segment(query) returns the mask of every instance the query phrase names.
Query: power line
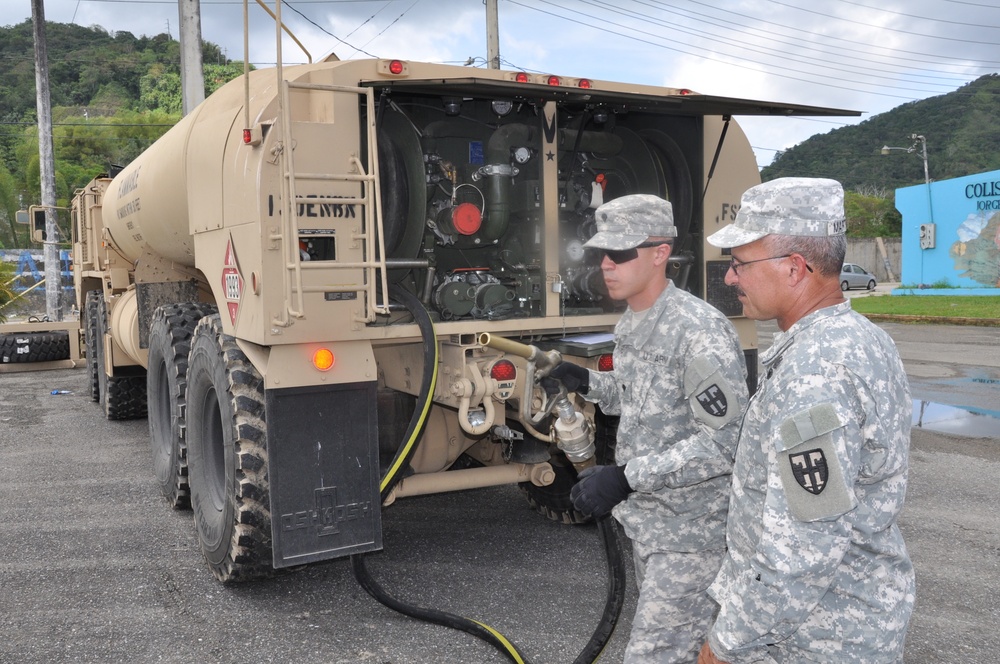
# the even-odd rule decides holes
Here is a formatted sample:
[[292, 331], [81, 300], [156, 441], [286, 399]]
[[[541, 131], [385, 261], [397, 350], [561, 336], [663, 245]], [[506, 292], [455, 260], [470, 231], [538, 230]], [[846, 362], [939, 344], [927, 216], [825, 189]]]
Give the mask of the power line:
[[[765, 74], [765, 70], [706, 55], [704, 52], [691, 51], [637, 37], [632, 34], [611, 30], [606, 27], [596, 26], [577, 19], [559, 15], [515, 0], [507, 0], [512, 4], [520, 6], [530, 10], [556, 17], [574, 23], [660, 48], [699, 58]], [[903, 100], [912, 101], [916, 97], [890, 94], [885, 92], [869, 91], [863, 91], [850, 87], [832, 84], [825, 81], [821, 83], [815, 80], [787, 74], [768, 72], [775, 76], [807, 83], [822, 85], [826, 87], [846, 90]], [[612, 24], [632, 31], [652, 36], [651, 34], [628, 26], [622, 26], [612, 21], [605, 20], [604, 25]], [[755, 62], [768, 67], [783, 69], [802, 74], [806, 73], [777, 65], [769, 65], [765, 63]], [[535, 0], [547, 4], [554, 4], [546, 0]], [[857, 81], [843, 81], [856, 83], [865, 84]], [[561, 9], [566, 9], [557, 5]]]
[[[969, 58], [956, 57], [938, 54], [930, 54], [900, 49], [894, 49], [869, 42], [838, 37], [814, 32], [806, 31], [810, 36], [859, 45], [866, 47], [919, 56], [938, 59], [954, 60], [963, 63], [967, 63]], [[780, 27], [792, 31], [798, 35], [803, 33], [801, 27], [786, 25], [758, 17], [729, 10], [719, 8], [714, 5], [696, 0], [687, 0], [692, 3], [717, 10], [723, 13], [732, 15], [739, 18]], [[977, 59], [978, 62], [989, 64], [1000, 64], [1000, 61]]]
[[[674, 14], [703, 23], [707, 23], [723, 29], [728, 33], [745, 34], [752, 38], [762, 37], [770, 43], [775, 42], [785, 45], [796, 51], [806, 50], [820, 53], [828, 57], [846, 57], [845, 53], [857, 54], [850, 57], [849, 63], [857, 60], [869, 62], [882, 67], [888, 66], [906, 69], [910, 72], [918, 71], [944, 73], [936, 69], [915, 68], [908, 64], [898, 64], [885, 62], [886, 58], [905, 62], [927, 64], [927, 60], [891, 55], [877, 55], [865, 50], [841, 45], [834, 47], [827, 47], [799, 37], [794, 38], [779, 32], [750, 25], [735, 26], [732, 21], [717, 23], [715, 18], [708, 14], [672, 6], [661, 2], [632, 0], [644, 6], [663, 7], [666, 13]], [[954, 80], [955, 76], [927, 76], [931, 78], [940, 78], [946, 80]], [[768, 21], [758, 22], [784, 27]], [[786, 52], [776, 51], [781, 57], [785, 57]], [[875, 59], [866, 56], [873, 56], [880, 59]], [[712, 35], [713, 40], [718, 37]]]
[[[937, 39], [962, 43], [993, 46], [995, 45], [996, 41], [981, 41], [941, 36], [921, 33], [883, 26], [882, 29], [893, 32], [926, 38]], [[836, 16], [811, 9], [807, 9], [776, 0], [767, 0], [771, 3], [805, 12], [828, 18], [858, 25], [870, 25], [860, 21]]]
[[[808, 56], [799, 56], [783, 51], [749, 44], [745, 41], [739, 42], [729, 37], [699, 30], [686, 28], [676, 23], [670, 23], [649, 15], [620, 8], [619, 12], [624, 12], [647, 23], [654, 23], [672, 30], [695, 36], [707, 37], [715, 44], [727, 44], [739, 49], [743, 52], [749, 51], [766, 56], [780, 58], [784, 61], [791, 61], [822, 66], [825, 71], [834, 70], [847, 73], [857, 73], [874, 72], [867, 75], [871, 78], [879, 78], [891, 81], [907, 82], [935, 86], [947, 90], [952, 89], [956, 83], [955, 77], [947, 77], [948, 83], [923, 82], [897, 78], [886, 74], [885, 68], [863, 67], [855, 66], [851, 68], [834, 66], [828, 58], [823, 60]], [[729, 26], [725, 26], [728, 32], [751, 34], [746, 30], [739, 29], [734, 30]], [[591, 0], [582, 0], [587, 4], [598, 7], [604, 6]], [[797, 48], [800, 44], [776, 40], [780, 42]], [[676, 12], [666, 10], [668, 14]], [[856, 60], [864, 58], [853, 58]], [[900, 65], [890, 65], [896, 67]]]
[[931, 21], [939, 23], [944, 23], [968, 27], [983, 28], [1000, 29], [1000, 26], [986, 25], [979, 23], [971, 23], [938, 18], [927, 17], [900, 12], [879, 7], [875, 7], [851, 0], [838, 0], [841, 2], [852, 5], [862, 7], [866, 9], [878, 11], [908, 18], [913, 18], [926, 21]]

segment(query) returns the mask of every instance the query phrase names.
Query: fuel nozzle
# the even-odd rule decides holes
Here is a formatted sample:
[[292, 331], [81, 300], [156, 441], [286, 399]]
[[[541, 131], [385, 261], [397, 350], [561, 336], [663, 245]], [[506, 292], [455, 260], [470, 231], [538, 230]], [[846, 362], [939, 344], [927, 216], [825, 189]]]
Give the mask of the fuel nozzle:
[[582, 470], [595, 464], [595, 454], [594, 431], [586, 417], [574, 408], [566, 394], [561, 394], [554, 404], [554, 410], [557, 415], [553, 428], [553, 436], [556, 440], [557, 445], [578, 471]]
[[[595, 464], [594, 431], [586, 417], [574, 408], [566, 392], [565, 387], [561, 387], [559, 394], [546, 404], [544, 411], [554, 413], [556, 417], [551, 433], [551, 439], [539, 433], [539, 438], [556, 444], [578, 471], [582, 470]], [[529, 364], [529, 375], [534, 376], [534, 367], [538, 365], [546, 373], [561, 362], [561, 354], [556, 350], [543, 351], [536, 347], [500, 337], [495, 337], [486, 332], [479, 335], [479, 343], [528, 359]], [[522, 411], [522, 423], [534, 433], [534, 420]], [[531, 381], [526, 381], [526, 393], [522, 403], [522, 409], [526, 408], [530, 400]]]

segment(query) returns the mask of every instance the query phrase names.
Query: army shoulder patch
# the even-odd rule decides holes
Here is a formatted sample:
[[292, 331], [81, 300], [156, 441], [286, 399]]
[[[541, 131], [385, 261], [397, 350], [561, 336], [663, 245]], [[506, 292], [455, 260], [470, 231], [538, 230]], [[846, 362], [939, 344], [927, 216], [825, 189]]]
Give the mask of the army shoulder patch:
[[701, 392], [695, 395], [697, 401], [708, 414], [714, 417], [725, 417], [728, 411], [729, 405], [725, 394], [721, 388], [715, 383], [713, 383]]
[[717, 361], [708, 357], [697, 357], [686, 370], [683, 379], [683, 388], [693, 415], [699, 421], [714, 429], [718, 429], [741, 415], [739, 396], [727, 380]]
[[790, 511], [794, 517], [802, 521], [812, 521], [837, 517], [853, 509], [858, 502], [845, 479], [841, 461], [838, 457], [835, 437], [843, 428], [833, 404], [819, 404], [795, 414], [780, 425], [776, 446], [778, 453], [778, 469]]
[[794, 479], [805, 490], [815, 495], [821, 494], [826, 486], [829, 478], [829, 469], [824, 451], [819, 448], [792, 454], [788, 458]]

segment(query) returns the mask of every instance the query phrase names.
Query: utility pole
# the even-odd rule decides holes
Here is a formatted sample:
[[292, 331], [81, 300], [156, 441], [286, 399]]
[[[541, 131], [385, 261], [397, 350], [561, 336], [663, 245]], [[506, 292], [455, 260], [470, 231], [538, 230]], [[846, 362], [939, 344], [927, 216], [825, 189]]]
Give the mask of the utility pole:
[[200, 13], [200, 0], [178, 0], [179, 17], [180, 23], [179, 32], [182, 90], [182, 111], [185, 116], [205, 99], [205, 91], [202, 59]]
[[44, 0], [32, 0], [32, 15], [35, 61], [36, 99], [39, 141], [41, 200], [45, 215], [45, 229], [44, 254], [46, 291], [46, 314], [50, 321], [62, 321], [62, 280], [59, 247], [60, 236], [55, 209], [56, 204], [53, 141], [44, 10]]
[[487, 11], [487, 16], [486, 18], [487, 28], [488, 69], [500, 69], [500, 60], [498, 20], [498, 4], [497, 0], [485, 0]]

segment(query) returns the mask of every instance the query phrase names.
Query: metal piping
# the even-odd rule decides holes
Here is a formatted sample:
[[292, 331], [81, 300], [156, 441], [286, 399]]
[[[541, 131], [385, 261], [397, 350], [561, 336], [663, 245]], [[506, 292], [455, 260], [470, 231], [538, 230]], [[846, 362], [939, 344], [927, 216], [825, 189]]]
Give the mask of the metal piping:
[[535, 464], [514, 464], [457, 470], [413, 475], [399, 480], [384, 502], [384, 507], [392, 504], [396, 498], [424, 495], [519, 483], [529, 481], [538, 486], [550, 485], [556, 477], [549, 462]]

